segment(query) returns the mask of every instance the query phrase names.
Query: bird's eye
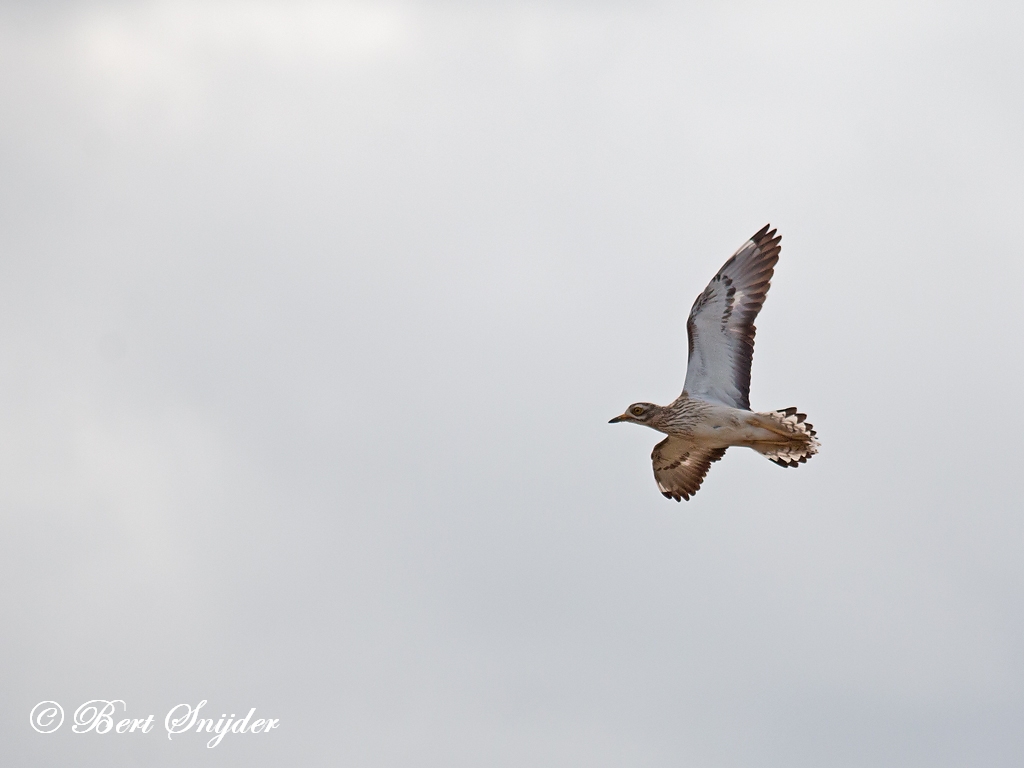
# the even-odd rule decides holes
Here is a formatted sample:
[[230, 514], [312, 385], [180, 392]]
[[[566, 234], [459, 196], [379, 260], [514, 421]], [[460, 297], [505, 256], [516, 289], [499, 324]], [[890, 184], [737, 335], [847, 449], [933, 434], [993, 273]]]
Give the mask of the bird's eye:
[[636, 416], [637, 416], [641, 415], [644, 411], [644, 410], [641, 406], [637, 406], [631, 409], [632, 413]]

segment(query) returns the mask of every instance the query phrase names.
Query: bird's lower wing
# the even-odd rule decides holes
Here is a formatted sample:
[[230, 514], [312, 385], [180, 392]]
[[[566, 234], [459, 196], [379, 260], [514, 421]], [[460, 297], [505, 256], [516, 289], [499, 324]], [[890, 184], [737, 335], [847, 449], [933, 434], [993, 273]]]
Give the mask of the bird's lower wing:
[[750, 370], [754, 344], [755, 330], [754, 321], [764, 302], [781, 248], [779, 237], [765, 226], [738, 250], [722, 267], [693, 305], [687, 323], [689, 354], [684, 390], [691, 396], [714, 401], [737, 408], [749, 409]]
[[655, 446], [652, 455], [654, 473], [659, 489], [664, 496], [678, 501], [689, 498], [697, 492], [712, 463], [722, 458], [725, 454], [726, 448], [709, 449], [698, 446], [687, 440], [677, 437], [669, 437]]

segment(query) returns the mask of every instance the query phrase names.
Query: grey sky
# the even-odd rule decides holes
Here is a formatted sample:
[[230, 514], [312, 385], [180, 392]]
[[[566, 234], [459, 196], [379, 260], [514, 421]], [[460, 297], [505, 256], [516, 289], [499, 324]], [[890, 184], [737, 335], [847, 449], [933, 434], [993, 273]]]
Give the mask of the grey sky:
[[[1018, 766], [1024, 758], [1024, 525], [1019, 497], [1024, 270], [1018, 231], [1024, 195], [1024, 14], [1016, 4], [669, 4], [166, 2], [7, 4], [0, 12], [0, 602], [6, 620], [0, 643], [0, 741], [11, 765], [196, 766]], [[823, 452], [797, 471], [783, 471], [750, 451], [730, 450], [692, 502], [676, 505], [657, 494], [648, 458], [655, 432], [605, 423], [633, 400], [670, 401], [683, 385], [688, 307], [727, 256], [769, 220], [783, 235], [783, 254], [759, 324], [750, 403], [762, 410], [798, 405], [818, 427]], [[34, 703], [54, 698], [68, 711], [90, 698], [125, 699], [130, 716], [163, 715], [182, 701], [282, 719], [273, 734], [230, 737], [211, 751], [197, 735], [34, 733], [27, 720]]]

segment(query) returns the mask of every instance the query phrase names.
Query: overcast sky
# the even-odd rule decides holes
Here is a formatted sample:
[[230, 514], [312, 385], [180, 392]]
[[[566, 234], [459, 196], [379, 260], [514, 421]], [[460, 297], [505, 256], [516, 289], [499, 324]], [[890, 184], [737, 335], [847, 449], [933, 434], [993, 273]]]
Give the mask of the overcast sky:
[[[0, 742], [11, 766], [714, 766], [1020, 766], [1024, 758], [1024, 519], [1020, 505], [1024, 168], [1024, 14], [1019, 3], [428, 3], [168, 2], [6, 2], [0, 10], [0, 530]], [[822, 453], [797, 470], [782, 470], [751, 451], [732, 449], [693, 500], [677, 505], [657, 493], [648, 458], [656, 433], [606, 421], [636, 400], [669, 403], [683, 386], [688, 308], [724, 260], [767, 221], [783, 234], [783, 251], [759, 325], [750, 402], [759, 411], [798, 405], [818, 427]], [[167, 739], [162, 718], [173, 705], [207, 699], [209, 712], [280, 718], [276, 732], [230, 736], [212, 751], [195, 733]], [[71, 734], [72, 712], [88, 699], [124, 699], [130, 717], [156, 716], [150, 734]], [[30, 729], [29, 710], [44, 699], [61, 702], [69, 720], [51, 736]]]

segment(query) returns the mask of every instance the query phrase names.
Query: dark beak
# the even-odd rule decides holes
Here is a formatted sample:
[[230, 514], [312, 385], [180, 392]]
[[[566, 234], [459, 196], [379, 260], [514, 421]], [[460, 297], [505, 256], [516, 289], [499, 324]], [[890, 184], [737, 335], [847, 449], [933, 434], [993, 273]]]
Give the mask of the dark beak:
[[627, 414], [623, 414], [612, 419], [608, 423], [610, 424], [625, 421], [631, 420], [631, 417]]

